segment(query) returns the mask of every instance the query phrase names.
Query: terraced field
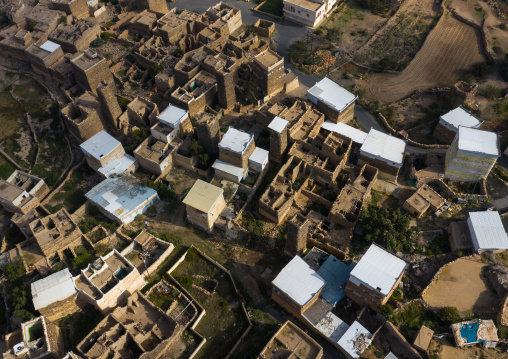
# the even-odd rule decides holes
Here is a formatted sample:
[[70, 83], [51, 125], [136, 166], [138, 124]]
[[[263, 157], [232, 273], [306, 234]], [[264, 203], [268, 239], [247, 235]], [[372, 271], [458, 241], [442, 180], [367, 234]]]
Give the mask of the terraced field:
[[423, 46], [407, 67], [399, 74], [370, 74], [366, 84], [367, 96], [387, 103], [397, 101], [411, 94], [417, 90], [421, 90], [437, 86], [447, 86], [452, 85], [456, 82], [463, 71], [469, 69], [473, 64], [485, 61], [482, 51], [480, 35], [475, 29], [455, 19], [449, 13], [445, 13], [441, 18], [436, 26], [429, 34]]

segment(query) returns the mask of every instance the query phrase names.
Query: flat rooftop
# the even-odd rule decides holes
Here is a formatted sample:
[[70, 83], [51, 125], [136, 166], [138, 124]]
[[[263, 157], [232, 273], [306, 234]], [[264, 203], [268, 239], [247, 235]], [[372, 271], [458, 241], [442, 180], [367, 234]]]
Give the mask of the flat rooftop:
[[233, 152], [240, 154], [243, 154], [253, 139], [253, 135], [247, 133], [242, 131], [237, 130], [232, 127], [229, 127], [226, 133], [219, 144], [219, 148], [221, 148]]
[[293, 4], [312, 11], [316, 11], [321, 8], [325, 4], [307, 0], [285, 0], [286, 3]]
[[84, 53], [79, 53], [77, 56], [70, 60], [71, 62], [84, 71], [87, 71], [102, 61], [105, 61], [105, 58], [100, 55], [96, 52], [90, 49], [86, 49]]
[[254, 57], [254, 61], [266, 68], [269, 68], [277, 64], [282, 62], [283, 64], [283, 58], [276, 53], [270, 49], [266, 49], [266, 50], [262, 52]]

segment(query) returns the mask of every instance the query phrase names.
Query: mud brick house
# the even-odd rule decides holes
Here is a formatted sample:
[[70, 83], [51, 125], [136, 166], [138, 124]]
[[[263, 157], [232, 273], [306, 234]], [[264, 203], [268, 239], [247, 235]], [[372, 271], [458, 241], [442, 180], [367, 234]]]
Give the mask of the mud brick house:
[[307, 99], [311, 102], [330, 120], [335, 123], [344, 122], [348, 122], [354, 118], [354, 107], [357, 96], [351, 93], [335, 82], [325, 77], [314, 85], [312, 88], [307, 91]]
[[122, 176], [114, 178], [107, 178], [90, 190], [86, 195], [87, 199], [101, 211], [107, 217], [120, 223], [131, 223], [137, 215], [145, 213], [148, 208], [159, 200], [157, 192], [151, 188], [142, 186], [135, 177], [129, 174], [123, 174]]
[[495, 253], [502, 252], [508, 249], [508, 237], [498, 212], [496, 211], [487, 211], [483, 212], [470, 212], [467, 224], [471, 237], [474, 250], [480, 254], [486, 251], [491, 251]]
[[77, 53], [75, 57], [70, 60], [76, 80], [79, 86], [86, 90], [96, 94], [96, 89], [103, 81], [107, 83], [113, 82], [113, 77], [105, 58], [89, 48], [83, 52]]
[[64, 250], [68, 249], [72, 250], [83, 243], [83, 235], [80, 229], [66, 210], [62, 208], [57, 212], [48, 216], [34, 220], [29, 226], [33, 236], [35, 239], [43, 254], [48, 258], [57, 254], [60, 258], [64, 257]]
[[271, 296], [273, 300], [297, 317], [301, 317], [302, 313], [312, 305], [317, 300], [324, 289], [326, 281], [318, 274], [299, 256], [295, 256], [281, 271], [272, 282], [273, 287]]
[[16, 339], [22, 341], [16, 343], [3, 354], [3, 358], [8, 359], [24, 358], [37, 359], [42, 358], [51, 359], [62, 358], [63, 354], [63, 338], [60, 329], [54, 324], [49, 321], [43, 316], [29, 320], [21, 324], [20, 330], [10, 333], [6, 335], [6, 345], [10, 347], [11, 341]]
[[198, 179], [193, 186], [183, 201], [186, 206], [187, 218], [193, 224], [209, 232], [213, 230], [214, 223], [219, 217], [222, 212], [226, 207], [226, 203], [223, 194], [224, 190], [223, 189]]
[[268, 342], [257, 359], [277, 359], [283, 357], [291, 358], [320, 359], [323, 354], [323, 349], [319, 344], [301, 329], [290, 321], [288, 319], [280, 328]]
[[80, 147], [84, 154], [88, 164], [91, 167], [105, 178], [123, 174], [125, 172], [134, 173], [138, 166], [137, 160], [133, 157], [126, 154], [121, 143], [105, 131], [101, 131], [80, 145]]
[[365, 140], [360, 149], [358, 160], [358, 165], [368, 164], [379, 169], [379, 178], [396, 182], [399, 172], [399, 171], [403, 164], [404, 157], [406, 146], [406, 141], [387, 134], [383, 133], [372, 128], [365, 139]]
[[399, 284], [408, 265], [408, 263], [385, 249], [373, 243], [351, 272], [349, 280], [346, 286], [346, 292], [347, 296], [359, 304], [368, 306], [374, 310], [377, 310], [378, 306], [386, 303], [395, 289]]
[[139, 10], [149, 10], [155, 13], [159, 14], [159, 16], [165, 15], [169, 10], [167, 4], [165, 0], [136, 0], [136, 4]]
[[91, 304], [104, 313], [108, 313], [139, 289], [146, 285], [146, 281], [135, 266], [127, 259], [115, 249], [105, 255], [100, 257], [92, 263], [77, 276], [73, 278], [75, 286], [78, 292], [78, 297], [87, 303]]
[[492, 168], [500, 155], [499, 139], [496, 133], [460, 126], [459, 130], [454, 139], [446, 154], [445, 169], [445, 177], [461, 181], [478, 181], [486, 179]]
[[150, 172], [160, 175], [166, 174], [171, 170], [173, 163], [173, 152], [177, 146], [158, 140], [151, 136], [145, 140], [134, 150], [134, 156], [138, 161], [140, 166]]
[[282, 91], [284, 87], [285, 81], [284, 59], [276, 53], [270, 49], [266, 49], [254, 57], [253, 70], [257, 84], [264, 96], [270, 98]]
[[60, 60], [64, 57], [64, 53], [60, 45], [49, 40], [38, 46], [34, 45], [30, 45], [26, 50], [27, 55], [34, 71], [42, 74], [48, 77], [51, 77], [50, 71], [50, 67], [56, 64]]
[[365, 164], [361, 169], [359, 174], [352, 181], [352, 177], [349, 177], [347, 183], [341, 190], [328, 215], [328, 219], [347, 228], [354, 228], [359, 218], [364, 207], [369, 201], [371, 190], [377, 179], [379, 171], [375, 167]]
[[412, 215], [417, 217], [421, 217], [426, 211], [430, 209], [431, 211], [435, 212], [445, 204], [446, 200], [430, 187], [426, 184], [425, 184], [417, 190], [414, 194], [405, 201], [402, 208]]
[[[61, 45], [65, 52], [74, 53], [81, 51], [85, 51], [90, 45], [91, 42], [99, 37], [101, 33], [101, 29], [98, 23], [87, 20], [78, 20], [72, 24], [61, 24], [49, 35], [49, 39]], [[88, 12], [88, 5], [87, 10]]]
[[32, 300], [34, 305], [34, 309], [38, 311], [47, 318], [52, 321], [65, 316], [80, 309], [76, 304], [77, 293], [72, 276], [68, 268], [65, 269], [31, 283]]
[[85, 141], [91, 138], [91, 137], [104, 130], [104, 126], [106, 123], [106, 119], [103, 111], [104, 107], [97, 97], [90, 92], [87, 91], [63, 108], [62, 108], [60, 112], [70, 133], [76, 137], [79, 141]]
[[232, 34], [234, 32], [242, 25], [242, 21], [241, 12], [239, 9], [221, 1], [221, 2], [211, 7], [206, 11], [205, 15], [210, 17], [214, 22], [222, 21], [226, 23], [228, 30], [228, 34]]
[[437, 125], [434, 131], [434, 137], [446, 143], [451, 144], [458, 132], [460, 126], [472, 128], [478, 128], [483, 122], [461, 106], [441, 116]]
[[176, 89], [171, 95], [171, 101], [178, 106], [187, 109], [191, 117], [204, 111], [206, 106], [212, 106], [217, 97], [217, 82], [215, 76], [206, 71], [200, 71], [197, 75], [192, 78], [183, 86]]
[[167, 358], [168, 347], [181, 336], [182, 328], [165, 312], [153, 304], [139, 292], [136, 292], [128, 298], [125, 306], [118, 307], [101, 321], [77, 346], [78, 354], [84, 358], [97, 359], [109, 357], [115, 358], [120, 352], [123, 358], [155, 359]]
[[5, 180], [0, 179], [0, 204], [9, 212], [24, 214], [39, 205], [41, 198], [49, 192], [49, 188], [42, 179], [33, 175], [17, 170], [16, 170]]

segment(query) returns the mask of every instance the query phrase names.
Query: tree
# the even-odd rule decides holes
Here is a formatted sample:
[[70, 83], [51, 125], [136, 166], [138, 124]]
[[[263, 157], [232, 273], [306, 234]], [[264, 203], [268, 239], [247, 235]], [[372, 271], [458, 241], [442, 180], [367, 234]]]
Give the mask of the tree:
[[17, 259], [17, 260], [8, 264], [5, 268], [5, 273], [10, 283], [15, 282], [19, 280], [25, 275], [26, 271], [23, 263], [21, 259]]
[[61, 24], [65, 24], [66, 26], [67, 22], [67, 16], [63, 15], [59, 18], [58, 23]]
[[159, 73], [163, 71], [164, 70], [164, 66], [161, 64], [157, 63], [153, 65], [152, 65], [149, 70], [151, 76], [154, 77]]
[[461, 317], [457, 308], [455, 307], [445, 307], [440, 310], [439, 314], [442, 320], [447, 323], [451, 324], [455, 323], [460, 322], [462, 318]]
[[189, 149], [190, 153], [194, 156], [199, 156], [202, 152], [203, 151], [203, 147], [200, 145], [196, 139], [193, 139], [190, 144]]
[[380, 208], [374, 205], [369, 205], [362, 213], [360, 224], [362, 231], [360, 244], [367, 245], [374, 242], [390, 250], [395, 252], [402, 249], [407, 250], [411, 250], [412, 236], [416, 229], [410, 227], [411, 216], [401, 212], [399, 208], [393, 209], [389, 207], [384, 207]]

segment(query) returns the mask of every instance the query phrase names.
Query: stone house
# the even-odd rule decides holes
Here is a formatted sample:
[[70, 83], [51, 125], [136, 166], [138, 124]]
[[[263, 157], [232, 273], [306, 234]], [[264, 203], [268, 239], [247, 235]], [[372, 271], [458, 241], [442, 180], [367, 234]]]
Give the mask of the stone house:
[[223, 195], [224, 191], [223, 189], [198, 179], [193, 186], [183, 201], [186, 206], [187, 218], [193, 224], [209, 232], [213, 230], [214, 223], [219, 217], [222, 212], [226, 207], [226, 203]]
[[83, 90], [90, 91], [95, 94], [97, 88], [102, 82], [109, 83], [114, 82], [113, 77], [105, 58], [89, 48], [82, 52], [78, 53], [70, 60], [77, 83]]
[[80, 147], [84, 154], [88, 164], [91, 167], [105, 178], [123, 174], [124, 173], [134, 173], [138, 166], [137, 160], [131, 156], [126, 154], [121, 143], [105, 131], [101, 131], [90, 138], [81, 144]]
[[483, 122], [461, 106], [441, 116], [433, 134], [436, 138], [445, 143], [450, 144], [454, 139], [458, 131], [460, 126], [472, 128], [478, 128]]
[[486, 179], [492, 168], [500, 155], [499, 137], [496, 133], [460, 126], [455, 138], [446, 153], [445, 168], [444, 175], [448, 178], [460, 181], [467, 181], [472, 182]]
[[406, 147], [406, 141], [387, 134], [383, 133], [372, 128], [369, 132], [364, 142], [360, 148], [358, 159], [358, 165], [361, 166], [366, 163], [379, 169], [379, 178], [390, 181], [397, 182], [399, 171], [403, 164]]
[[93, 188], [85, 195], [90, 202], [94, 205], [107, 217], [121, 224], [132, 222], [138, 214], [142, 214], [146, 212], [149, 207], [158, 202], [159, 198], [156, 191], [151, 188], [142, 186], [136, 178], [130, 174], [123, 174], [122, 176], [113, 178], [107, 178]]
[[347, 296], [359, 304], [367, 306], [377, 311], [378, 306], [386, 303], [394, 291], [398, 286], [407, 267], [408, 263], [385, 249], [373, 243], [351, 272], [349, 280], [346, 286], [346, 292]]
[[38, 206], [41, 198], [49, 192], [49, 188], [42, 179], [33, 175], [17, 170], [16, 170], [5, 180], [0, 179], [0, 204], [9, 212], [24, 214], [30, 210]]
[[307, 309], [319, 298], [325, 287], [326, 281], [318, 274], [299, 256], [295, 256], [281, 271], [272, 282], [272, 291], [271, 298], [289, 312], [294, 315], [300, 318], [303, 312]]
[[430, 187], [426, 183], [415, 192], [415, 193], [404, 202], [402, 208], [412, 215], [417, 217], [421, 217], [426, 211], [430, 209], [431, 211], [435, 212], [445, 204], [446, 200]]
[[357, 96], [351, 93], [335, 82], [325, 77], [307, 91], [307, 99], [311, 102], [326, 116], [326, 118], [335, 123], [343, 122], [346, 123], [353, 119], [354, 115], [354, 107]]
[[284, 59], [276, 53], [270, 49], [266, 49], [254, 57], [253, 69], [253, 73], [259, 87], [265, 98], [270, 98], [281, 92], [284, 87], [285, 80]]

